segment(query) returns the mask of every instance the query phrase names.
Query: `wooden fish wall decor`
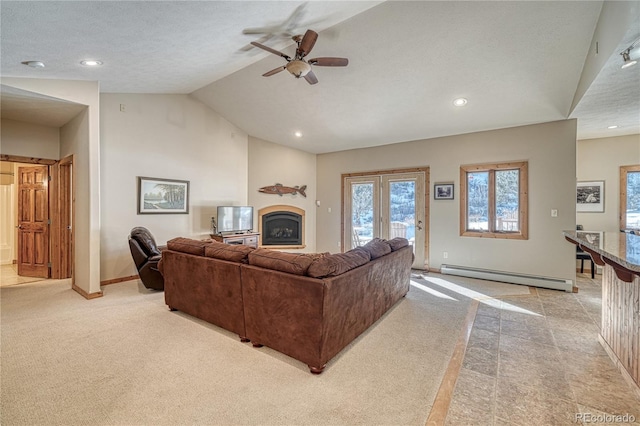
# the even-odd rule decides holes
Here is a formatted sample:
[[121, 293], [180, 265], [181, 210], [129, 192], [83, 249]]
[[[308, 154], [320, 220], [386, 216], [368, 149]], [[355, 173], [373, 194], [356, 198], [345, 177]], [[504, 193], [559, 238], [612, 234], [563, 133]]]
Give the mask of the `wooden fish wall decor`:
[[274, 184], [276, 185], [270, 186], [266, 186], [259, 189], [258, 191], [262, 193], [269, 194], [276, 194], [282, 196], [285, 194], [290, 194], [294, 195], [299, 193], [301, 195], [306, 198], [306, 193], [307, 185], [298, 186], [292, 187], [284, 186], [279, 183]]

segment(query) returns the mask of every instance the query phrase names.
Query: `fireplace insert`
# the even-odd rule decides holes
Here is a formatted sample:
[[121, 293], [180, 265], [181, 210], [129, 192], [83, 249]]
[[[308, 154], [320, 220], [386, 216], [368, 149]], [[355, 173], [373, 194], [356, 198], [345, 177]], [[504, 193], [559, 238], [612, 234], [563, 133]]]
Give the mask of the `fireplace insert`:
[[262, 246], [275, 245], [282, 246], [291, 245], [293, 246], [302, 245], [302, 216], [294, 212], [282, 211], [277, 211], [266, 214], [262, 216]]

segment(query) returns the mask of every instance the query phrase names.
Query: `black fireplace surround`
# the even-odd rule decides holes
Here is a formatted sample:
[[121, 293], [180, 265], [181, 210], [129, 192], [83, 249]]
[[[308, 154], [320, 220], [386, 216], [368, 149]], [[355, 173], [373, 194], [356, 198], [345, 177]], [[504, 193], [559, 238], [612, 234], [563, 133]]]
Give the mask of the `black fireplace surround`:
[[285, 211], [276, 211], [262, 216], [262, 246], [274, 245], [281, 246], [291, 245], [293, 246], [302, 245], [302, 216], [296, 213]]

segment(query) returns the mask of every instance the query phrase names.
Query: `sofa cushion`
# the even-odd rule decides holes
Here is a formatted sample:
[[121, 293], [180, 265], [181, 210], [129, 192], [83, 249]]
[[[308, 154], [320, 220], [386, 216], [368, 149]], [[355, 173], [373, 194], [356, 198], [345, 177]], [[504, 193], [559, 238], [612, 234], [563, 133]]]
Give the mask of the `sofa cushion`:
[[298, 275], [305, 275], [306, 272], [313, 260], [311, 257], [300, 254], [296, 254], [266, 249], [259, 248], [254, 250], [248, 255], [249, 263], [251, 265], [257, 266]]
[[361, 247], [365, 250], [368, 251], [370, 255], [372, 260], [378, 258], [387, 254], [391, 252], [391, 247], [387, 241], [379, 238], [374, 238], [363, 246]]
[[196, 240], [182, 237], [177, 237], [167, 242], [167, 246], [169, 250], [177, 251], [195, 255], [204, 256], [205, 247], [211, 244], [211, 240], [205, 241]]
[[357, 247], [347, 252], [328, 255], [315, 259], [308, 268], [307, 275], [314, 278], [320, 278], [337, 276], [357, 267], [366, 264], [370, 259], [370, 253], [361, 247]]
[[408, 246], [409, 244], [408, 240], [405, 238], [400, 237], [396, 237], [392, 239], [387, 241], [392, 251], [395, 251], [401, 248]]
[[312, 261], [330, 255], [330, 252], [323, 252], [321, 253], [302, 253], [303, 256], [309, 257]]
[[233, 262], [248, 263], [248, 256], [254, 249], [253, 247], [242, 245], [234, 245], [226, 244], [214, 241], [205, 248], [204, 255], [207, 257], [215, 258]]

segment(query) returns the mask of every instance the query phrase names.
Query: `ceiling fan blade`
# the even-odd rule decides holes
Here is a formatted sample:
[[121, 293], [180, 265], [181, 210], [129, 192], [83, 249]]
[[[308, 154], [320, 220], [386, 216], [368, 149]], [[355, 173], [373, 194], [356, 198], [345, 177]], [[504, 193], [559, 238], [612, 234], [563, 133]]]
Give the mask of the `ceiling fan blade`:
[[302, 57], [303, 57], [310, 53], [318, 37], [318, 35], [315, 31], [311, 30], [307, 30], [296, 52]]
[[319, 58], [315, 58], [308, 60], [308, 64], [319, 66], [347, 66], [349, 62], [347, 58], [323, 57]]
[[318, 80], [313, 71], [309, 71], [304, 77], [304, 78], [308, 83], [312, 85], [318, 83]]
[[264, 45], [260, 43], [253, 41], [255, 42], [251, 42], [251, 45], [255, 46], [274, 54], [280, 56], [284, 58], [288, 61], [292, 60], [289, 56], [281, 52]]
[[267, 77], [278, 73], [286, 69], [286, 66], [281, 66], [266, 73], [261, 76]]

